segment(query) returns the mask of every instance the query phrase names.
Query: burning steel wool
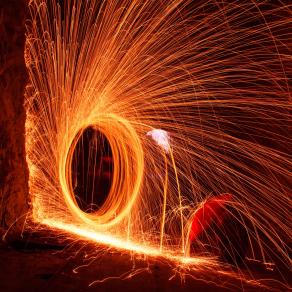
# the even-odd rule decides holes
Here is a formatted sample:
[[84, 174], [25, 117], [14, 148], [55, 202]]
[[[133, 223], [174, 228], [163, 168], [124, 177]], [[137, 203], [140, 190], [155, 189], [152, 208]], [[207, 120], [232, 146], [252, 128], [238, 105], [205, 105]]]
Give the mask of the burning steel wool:
[[93, 1], [66, 0], [62, 1], [31, 0], [27, 31], [25, 59], [31, 81], [26, 90], [26, 145], [30, 176], [30, 187], [33, 221], [120, 249], [172, 260], [178, 265], [206, 269], [214, 267], [219, 270], [223, 263], [242, 266], [246, 257], [269, 262], [275, 258], [287, 266], [291, 264], [291, 171], [292, 167], [291, 150], [292, 5], [277, 1], [194, 1], [188, 0], [156, 1]]

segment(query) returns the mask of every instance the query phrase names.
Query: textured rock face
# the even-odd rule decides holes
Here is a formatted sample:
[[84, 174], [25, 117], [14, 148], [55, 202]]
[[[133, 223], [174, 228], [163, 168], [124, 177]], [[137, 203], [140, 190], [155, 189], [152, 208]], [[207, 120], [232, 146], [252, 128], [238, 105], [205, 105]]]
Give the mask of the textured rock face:
[[24, 89], [27, 82], [27, 77], [24, 59], [25, 23], [26, 1], [18, 0], [0, 1], [0, 209], [0, 227], [7, 228], [14, 224], [12, 229], [17, 230], [22, 227], [23, 221], [28, 210], [28, 170], [25, 158], [25, 126]]

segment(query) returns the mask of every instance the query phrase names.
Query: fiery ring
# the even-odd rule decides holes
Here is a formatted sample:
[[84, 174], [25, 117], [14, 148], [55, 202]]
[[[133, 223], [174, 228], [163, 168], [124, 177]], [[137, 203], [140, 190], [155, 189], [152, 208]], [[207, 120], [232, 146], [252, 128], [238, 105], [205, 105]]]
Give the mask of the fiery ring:
[[[76, 216], [84, 222], [100, 229], [108, 229], [121, 221], [130, 211], [138, 196], [140, 187], [142, 180], [144, 168], [144, 155], [142, 146], [138, 135], [131, 123], [125, 119], [114, 114], [105, 114], [98, 117], [93, 123], [85, 125], [73, 134], [70, 142], [63, 145], [64, 153], [64, 159], [60, 159], [59, 170], [59, 174], [60, 182], [64, 196], [65, 201], [71, 213]], [[90, 126], [95, 127], [107, 137], [113, 153], [113, 158], [114, 164], [112, 185], [108, 197], [100, 209], [93, 213], [86, 213], [79, 208], [74, 195], [72, 184], [72, 172], [71, 167], [74, 150], [79, 139], [85, 129]]]

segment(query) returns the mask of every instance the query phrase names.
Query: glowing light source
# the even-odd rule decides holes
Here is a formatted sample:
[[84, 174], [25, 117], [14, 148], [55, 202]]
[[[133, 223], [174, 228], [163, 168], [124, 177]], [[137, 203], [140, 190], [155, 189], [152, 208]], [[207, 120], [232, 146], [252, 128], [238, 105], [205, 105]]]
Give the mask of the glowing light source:
[[168, 153], [170, 150], [169, 134], [165, 131], [160, 129], [154, 129], [148, 132], [147, 133], [148, 136], [151, 136], [154, 141]]

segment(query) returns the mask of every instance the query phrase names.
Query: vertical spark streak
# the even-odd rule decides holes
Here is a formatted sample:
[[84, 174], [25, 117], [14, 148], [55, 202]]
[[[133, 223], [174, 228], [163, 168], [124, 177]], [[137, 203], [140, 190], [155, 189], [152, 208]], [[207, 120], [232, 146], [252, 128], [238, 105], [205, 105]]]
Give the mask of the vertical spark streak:
[[165, 227], [166, 209], [167, 200], [168, 186], [168, 168], [167, 164], [168, 164], [167, 158], [165, 153], [164, 152], [165, 170], [165, 178], [163, 186], [163, 199], [162, 212], [162, 216], [160, 234], [160, 249], [161, 253], [163, 249], [164, 229]]
[[181, 242], [182, 240], [181, 246], [181, 250], [182, 254], [185, 254], [185, 236], [184, 225], [183, 210], [183, 206], [181, 190], [180, 185], [179, 179], [178, 175], [175, 161], [172, 148], [170, 148], [170, 155], [173, 167], [175, 173], [175, 177], [177, 189], [179, 201], [180, 222], [181, 226]]

